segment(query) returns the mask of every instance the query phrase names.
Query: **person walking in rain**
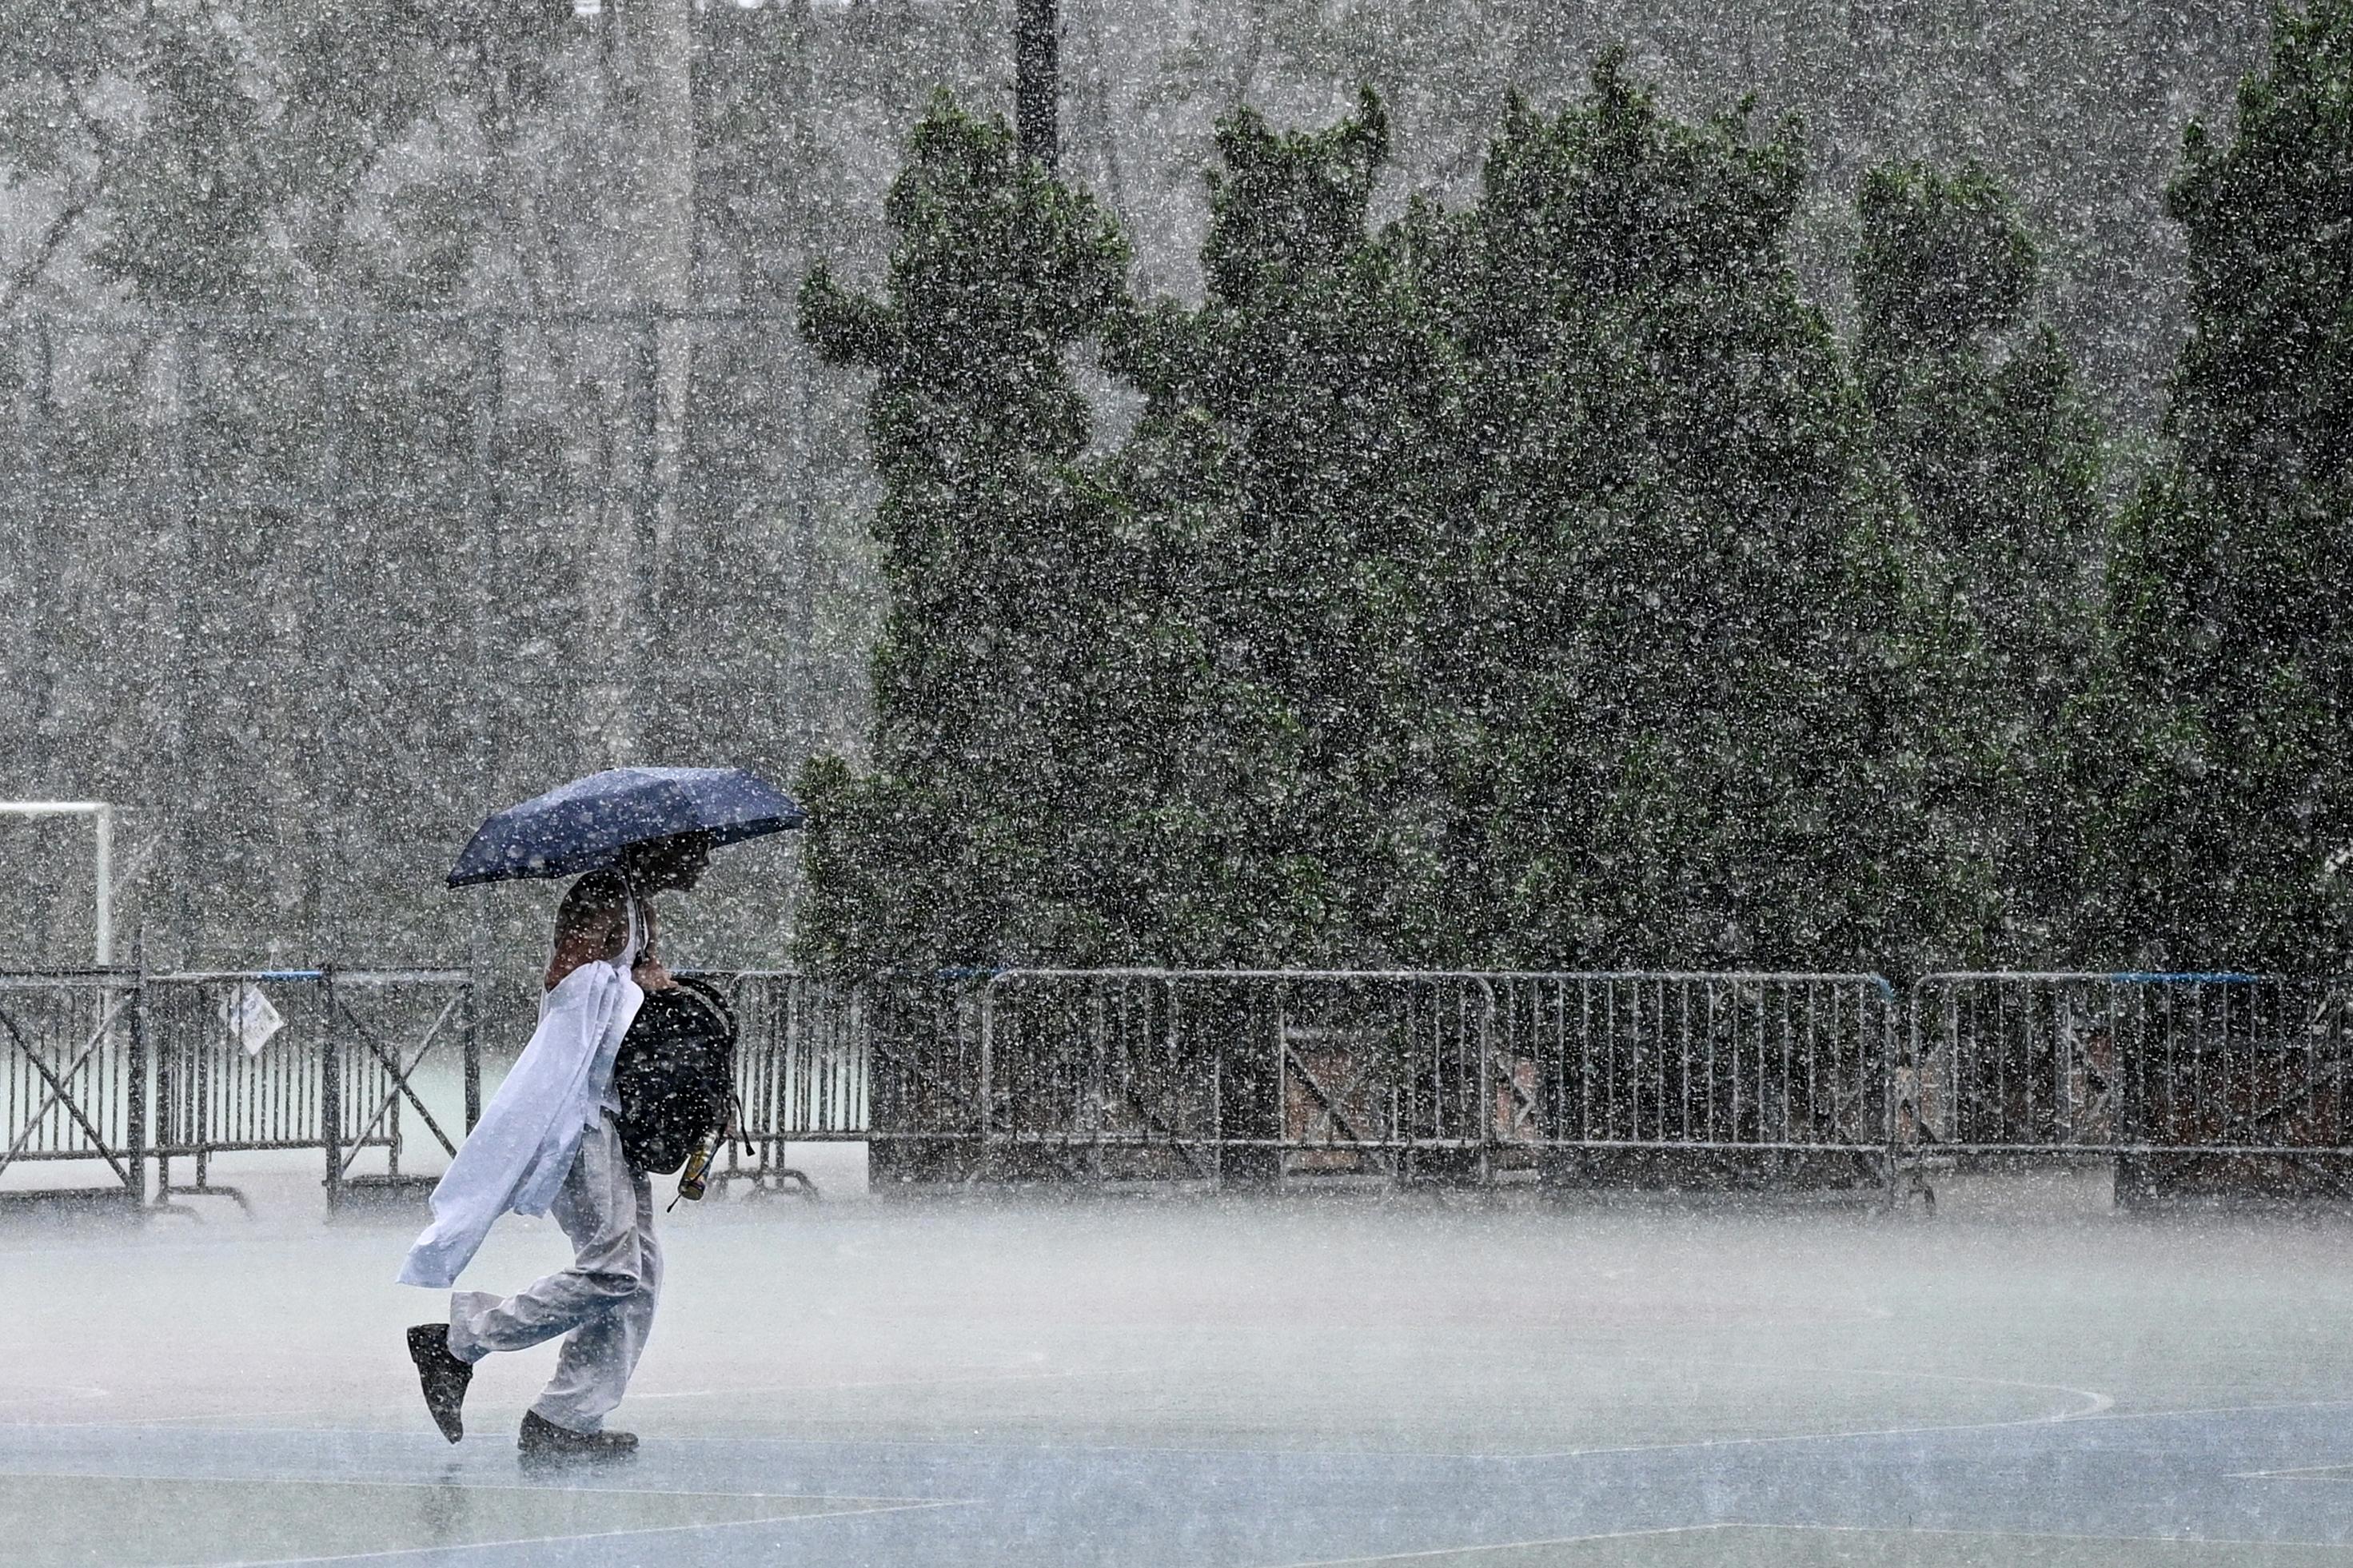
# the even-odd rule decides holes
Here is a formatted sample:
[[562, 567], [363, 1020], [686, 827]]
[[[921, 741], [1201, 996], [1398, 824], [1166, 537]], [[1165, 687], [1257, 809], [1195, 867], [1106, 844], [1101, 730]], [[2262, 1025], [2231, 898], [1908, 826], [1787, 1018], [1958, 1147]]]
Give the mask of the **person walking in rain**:
[[412, 1326], [406, 1338], [429, 1414], [450, 1443], [463, 1437], [462, 1404], [475, 1364], [492, 1352], [522, 1350], [563, 1335], [555, 1373], [522, 1420], [518, 1448], [526, 1458], [616, 1458], [635, 1452], [636, 1436], [603, 1428], [604, 1417], [619, 1404], [650, 1333], [662, 1277], [649, 1182], [625, 1157], [612, 1082], [616, 1058], [649, 985], [659, 991], [673, 982], [650, 952], [652, 894], [692, 888], [708, 859], [708, 836], [692, 833], [629, 848], [617, 869], [589, 872], [568, 889], [559, 908], [536, 1031], [432, 1195], [433, 1221], [407, 1254], [399, 1282], [440, 1289], [453, 1285], [501, 1213], [552, 1213], [576, 1253], [571, 1266], [505, 1298], [471, 1290], [452, 1293], [448, 1321]]

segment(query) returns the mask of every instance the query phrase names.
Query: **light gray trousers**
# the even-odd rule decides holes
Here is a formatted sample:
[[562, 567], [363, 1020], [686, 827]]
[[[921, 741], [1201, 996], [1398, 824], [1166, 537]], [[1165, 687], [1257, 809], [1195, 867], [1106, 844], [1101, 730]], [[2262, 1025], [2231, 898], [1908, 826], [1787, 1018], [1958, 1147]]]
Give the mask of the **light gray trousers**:
[[504, 1299], [481, 1291], [453, 1293], [448, 1346], [453, 1353], [470, 1364], [495, 1351], [521, 1350], [565, 1335], [554, 1375], [532, 1408], [544, 1419], [576, 1432], [600, 1431], [604, 1416], [620, 1402], [649, 1334], [659, 1291], [660, 1256], [653, 1228], [654, 1207], [648, 1177], [630, 1169], [608, 1111], [586, 1133], [550, 1211], [576, 1252], [573, 1265]]

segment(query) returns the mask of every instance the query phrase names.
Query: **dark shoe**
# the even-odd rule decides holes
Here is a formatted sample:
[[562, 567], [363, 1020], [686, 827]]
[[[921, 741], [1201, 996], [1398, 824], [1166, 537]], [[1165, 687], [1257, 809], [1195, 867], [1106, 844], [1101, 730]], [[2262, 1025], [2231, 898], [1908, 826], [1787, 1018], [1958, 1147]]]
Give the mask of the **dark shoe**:
[[427, 1410], [447, 1440], [455, 1445], [463, 1436], [461, 1406], [474, 1368], [448, 1351], [447, 1324], [422, 1324], [406, 1330], [409, 1353], [417, 1365]]
[[600, 1460], [628, 1457], [635, 1453], [638, 1441], [636, 1435], [625, 1432], [578, 1432], [545, 1420], [534, 1412], [525, 1413], [518, 1441], [518, 1452], [526, 1461]]

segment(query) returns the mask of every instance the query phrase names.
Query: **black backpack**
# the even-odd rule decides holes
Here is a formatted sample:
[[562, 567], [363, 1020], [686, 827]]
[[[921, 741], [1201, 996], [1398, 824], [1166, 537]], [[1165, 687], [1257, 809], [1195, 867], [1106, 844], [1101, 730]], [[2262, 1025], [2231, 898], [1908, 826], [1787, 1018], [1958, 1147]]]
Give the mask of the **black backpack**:
[[681, 977], [672, 989], [648, 992], [617, 1054], [613, 1081], [620, 1109], [618, 1128], [625, 1153], [633, 1169], [651, 1174], [675, 1174], [703, 1138], [717, 1139], [726, 1128], [731, 1108], [738, 1105], [734, 1088], [735, 1020], [720, 986], [708, 980]]

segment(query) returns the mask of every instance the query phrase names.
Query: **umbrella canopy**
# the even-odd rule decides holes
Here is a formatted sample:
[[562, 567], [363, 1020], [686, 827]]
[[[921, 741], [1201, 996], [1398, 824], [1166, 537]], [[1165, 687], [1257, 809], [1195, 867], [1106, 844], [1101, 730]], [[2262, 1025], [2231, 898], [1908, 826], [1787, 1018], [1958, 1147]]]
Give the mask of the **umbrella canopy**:
[[742, 768], [625, 768], [598, 772], [491, 815], [474, 834], [447, 878], [450, 888], [503, 879], [565, 876], [614, 865], [622, 851], [631, 845], [687, 833], [707, 833], [713, 847], [800, 826], [805, 815], [793, 800], [754, 775]]

